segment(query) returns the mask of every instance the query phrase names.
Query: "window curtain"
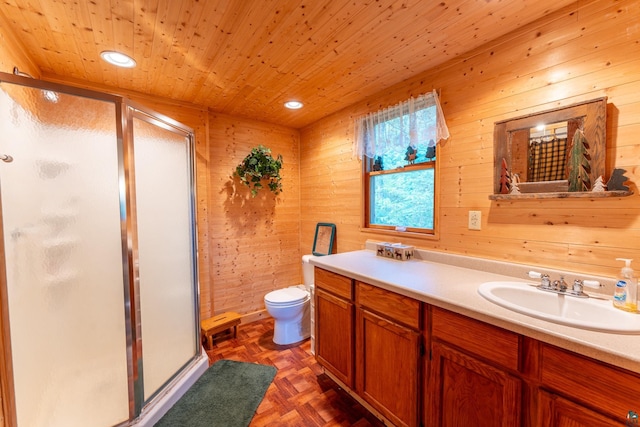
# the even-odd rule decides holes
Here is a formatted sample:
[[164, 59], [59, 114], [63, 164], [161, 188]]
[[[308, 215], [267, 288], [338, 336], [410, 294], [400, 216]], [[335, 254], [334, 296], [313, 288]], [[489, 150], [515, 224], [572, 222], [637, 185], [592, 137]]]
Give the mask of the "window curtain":
[[[436, 91], [431, 92], [387, 108], [356, 119], [355, 124], [355, 138], [353, 146], [353, 154], [361, 158], [365, 156], [371, 158], [382, 156], [387, 153], [400, 151], [404, 152], [408, 146], [415, 146], [421, 143], [432, 141], [437, 144], [441, 140], [449, 138], [449, 133]], [[431, 107], [435, 107], [435, 114], [424, 114]]]

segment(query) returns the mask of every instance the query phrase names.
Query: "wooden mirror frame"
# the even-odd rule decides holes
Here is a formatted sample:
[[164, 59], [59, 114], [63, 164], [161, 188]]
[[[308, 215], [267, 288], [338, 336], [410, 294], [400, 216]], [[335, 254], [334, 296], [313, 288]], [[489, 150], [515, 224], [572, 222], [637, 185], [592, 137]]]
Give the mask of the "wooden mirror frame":
[[[578, 119], [582, 120], [584, 134], [589, 145], [590, 164], [591, 168], [589, 175], [592, 185], [600, 175], [605, 179], [606, 135], [606, 108], [607, 98], [604, 97], [546, 111], [510, 119], [494, 123], [494, 194], [490, 195], [490, 199], [535, 197], [537, 193], [529, 193], [518, 195], [500, 194], [500, 180], [502, 164], [502, 160], [506, 159], [507, 167], [511, 171], [512, 161], [512, 156], [510, 140], [510, 132], [521, 129], [534, 128], [540, 123], [554, 123]], [[589, 192], [563, 193], [552, 194], [546, 197], [565, 197], [589, 195], [594, 193]], [[568, 143], [572, 140], [573, 135], [567, 135]], [[553, 190], [548, 191], [543, 190], [539, 193], [553, 193]], [[540, 187], [544, 189], [545, 185], [543, 183]]]
[[318, 223], [316, 228], [313, 247], [312, 254], [316, 256], [330, 255], [333, 251], [333, 244], [335, 237], [335, 232], [336, 228], [335, 224], [329, 223]]

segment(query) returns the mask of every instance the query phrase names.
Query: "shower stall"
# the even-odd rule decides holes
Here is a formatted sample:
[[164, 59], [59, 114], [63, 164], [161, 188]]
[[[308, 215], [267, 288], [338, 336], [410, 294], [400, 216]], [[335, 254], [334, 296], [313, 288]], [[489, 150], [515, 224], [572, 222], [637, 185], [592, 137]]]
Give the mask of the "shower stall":
[[199, 313], [194, 195], [194, 142], [192, 129], [118, 96], [54, 84], [12, 74], [0, 73], [0, 308], [2, 409], [6, 425], [19, 427], [56, 426], [119, 426], [152, 424], [165, 410], [162, 402], [172, 402], [208, 365], [199, 337]]

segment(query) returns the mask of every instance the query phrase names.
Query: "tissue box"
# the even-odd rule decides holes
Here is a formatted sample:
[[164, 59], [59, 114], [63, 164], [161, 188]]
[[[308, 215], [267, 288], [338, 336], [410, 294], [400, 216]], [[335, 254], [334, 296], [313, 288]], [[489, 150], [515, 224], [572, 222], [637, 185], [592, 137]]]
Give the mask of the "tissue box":
[[376, 255], [403, 261], [409, 260], [413, 258], [414, 252], [414, 246], [403, 245], [399, 243], [393, 243], [383, 242], [375, 244], [377, 248]]

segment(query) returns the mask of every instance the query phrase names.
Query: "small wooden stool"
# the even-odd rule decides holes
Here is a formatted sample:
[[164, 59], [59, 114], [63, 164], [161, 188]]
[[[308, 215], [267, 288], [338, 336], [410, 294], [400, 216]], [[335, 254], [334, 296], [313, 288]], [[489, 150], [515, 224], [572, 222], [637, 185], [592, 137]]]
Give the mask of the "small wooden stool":
[[201, 334], [207, 339], [208, 349], [213, 349], [213, 342], [212, 338], [215, 334], [233, 327], [233, 338], [237, 337], [237, 325], [241, 323], [241, 317], [238, 313], [232, 312], [227, 312], [201, 321]]

